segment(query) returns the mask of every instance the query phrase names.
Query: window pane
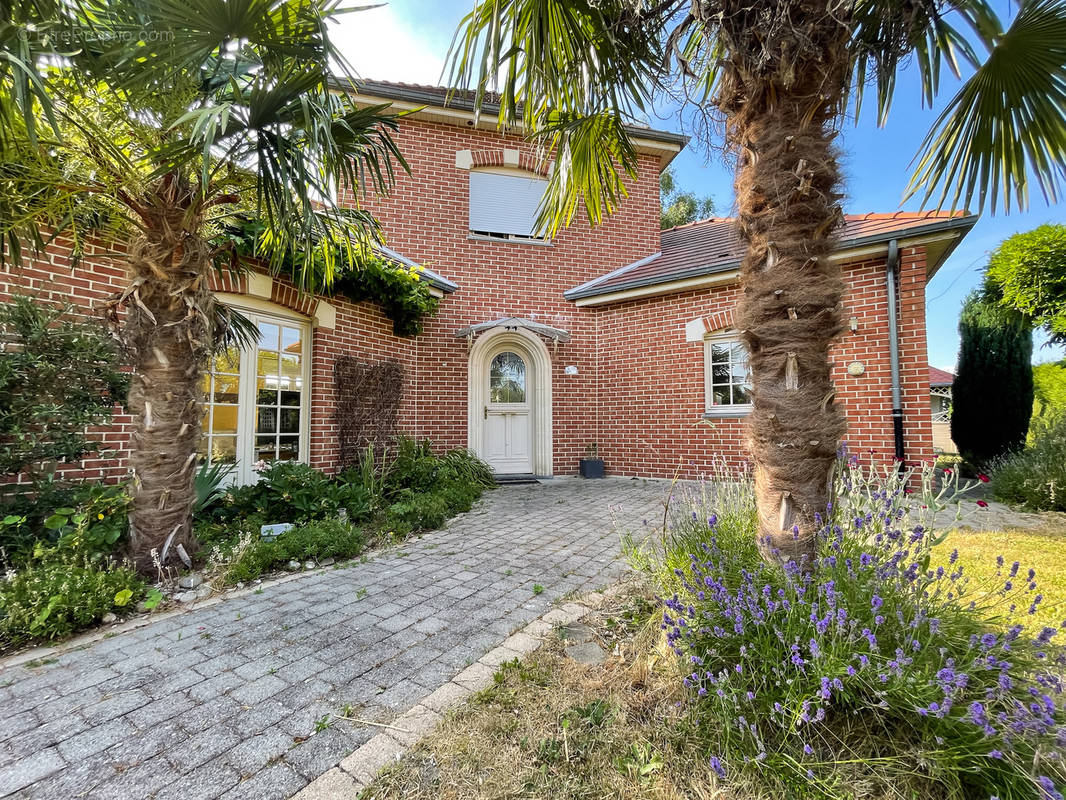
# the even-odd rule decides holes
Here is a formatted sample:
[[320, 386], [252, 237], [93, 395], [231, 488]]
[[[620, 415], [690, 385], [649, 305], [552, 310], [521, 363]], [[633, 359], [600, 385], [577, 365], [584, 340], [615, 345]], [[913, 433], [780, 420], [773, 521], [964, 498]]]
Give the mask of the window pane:
[[280, 391], [280, 404], [283, 406], [300, 406], [300, 391]]
[[730, 370], [728, 364], [713, 364], [711, 368], [712, 378], [712, 382], [714, 385], [723, 384], [728, 384], [730, 381]]
[[260, 332], [259, 346], [261, 349], [278, 351], [279, 347], [279, 326], [275, 324], [260, 322], [258, 327]]
[[271, 352], [259, 351], [257, 360], [258, 364], [257, 369], [258, 376], [276, 377], [279, 373], [279, 358], [277, 353]]
[[526, 368], [524, 360], [516, 354], [511, 352], [504, 352], [495, 357], [490, 366], [490, 402], [499, 403], [518, 403], [525, 402], [525, 374]]
[[236, 461], [236, 436], [211, 436], [210, 447], [211, 460], [213, 463], [224, 462], [232, 463]]
[[749, 371], [747, 365], [742, 363], [735, 363], [732, 365], [731, 380], [735, 383], [747, 383]]
[[302, 377], [302, 372], [299, 357], [294, 355], [284, 354], [281, 358], [281, 362], [280, 375], [283, 377], [282, 388], [296, 388], [296, 381]]
[[743, 385], [735, 385], [733, 388], [733, 404], [746, 404], [751, 403], [750, 392], [749, 388]]
[[281, 331], [281, 351], [288, 353], [293, 353], [299, 355], [302, 351], [301, 337], [299, 329], [284, 326]]
[[747, 355], [742, 344], [738, 342], [734, 342], [730, 344], [731, 348], [731, 360], [735, 363], [746, 363], [747, 359]]
[[730, 349], [728, 344], [725, 343], [721, 344], [711, 344], [711, 357], [712, 363], [723, 363], [728, 362], [729, 358]]
[[212, 398], [213, 402], [218, 403], [225, 403], [236, 404], [238, 401], [239, 385], [239, 380], [238, 376], [217, 375], [214, 378], [214, 392]]
[[257, 404], [262, 405], [277, 405], [278, 401], [277, 380], [273, 378], [259, 378], [257, 381]]
[[266, 436], [256, 436], [255, 445], [255, 456], [256, 460], [272, 461], [276, 456], [276, 438], [273, 434]]
[[216, 405], [213, 409], [213, 418], [211, 428], [212, 433], [229, 433], [236, 434], [237, 430], [237, 423], [238, 409], [237, 405], [227, 406]]
[[292, 436], [281, 436], [279, 442], [277, 460], [287, 461], [292, 460], [297, 460], [299, 457], [299, 441], [298, 437]]
[[214, 357], [212, 369], [216, 372], [231, 373], [239, 373], [240, 367], [240, 351], [235, 345], [227, 348], [224, 352], [218, 354]]
[[280, 429], [282, 433], [289, 433], [298, 434], [300, 422], [300, 410], [297, 408], [284, 408], [281, 410], [280, 425]]
[[262, 433], [277, 433], [278, 410], [272, 407], [264, 408], [257, 408], [256, 423], [256, 431]]
[[712, 399], [713, 405], [730, 405], [730, 399], [729, 388], [727, 387], [722, 388], [716, 387], [712, 393]]

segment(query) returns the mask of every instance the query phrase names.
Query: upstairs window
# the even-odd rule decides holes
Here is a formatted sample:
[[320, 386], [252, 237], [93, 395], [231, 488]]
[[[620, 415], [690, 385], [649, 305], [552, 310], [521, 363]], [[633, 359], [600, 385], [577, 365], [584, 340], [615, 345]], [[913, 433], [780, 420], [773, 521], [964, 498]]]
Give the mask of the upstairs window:
[[492, 172], [470, 171], [469, 212], [469, 229], [472, 235], [519, 241], [544, 241], [544, 237], [536, 234], [537, 211], [547, 186], [547, 180], [519, 174], [507, 174]]
[[707, 416], [742, 416], [751, 412], [751, 378], [747, 352], [735, 330], [709, 336], [705, 340], [705, 379]]

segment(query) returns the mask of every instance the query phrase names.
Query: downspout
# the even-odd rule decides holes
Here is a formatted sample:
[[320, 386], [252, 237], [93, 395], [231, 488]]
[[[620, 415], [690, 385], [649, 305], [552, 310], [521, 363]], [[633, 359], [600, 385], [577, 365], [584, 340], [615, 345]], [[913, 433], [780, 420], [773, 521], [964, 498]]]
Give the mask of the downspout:
[[893, 239], [888, 242], [888, 253], [886, 267], [886, 282], [889, 328], [889, 345], [891, 382], [892, 416], [895, 458], [899, 464], [899, 469], [903, 471], [905, 456], [903, 414], [901, 391], [897, 309], [897, 285], [896, 272], [899, 266], [899, 251], [898, 240]]

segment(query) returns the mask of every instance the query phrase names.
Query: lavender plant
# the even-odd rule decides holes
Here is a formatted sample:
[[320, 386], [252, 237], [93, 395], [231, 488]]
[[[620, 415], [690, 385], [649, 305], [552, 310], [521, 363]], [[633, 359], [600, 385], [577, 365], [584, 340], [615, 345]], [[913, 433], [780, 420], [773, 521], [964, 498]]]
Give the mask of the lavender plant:
[[[707, 743], [710, 768], [734, 782], [754, 782], [776, 794], [791, 797], [902, 796], [1062, 800], [1066, 720], [1062, 696], [1065, 658], [1058, 628], [1033, 629], [1025, 623], [1043, 602], [1034, 571], [1000, 557], [994, 585], [968, 579], [954, 551], [943, 565], [934, 566], [932, 548], [941, 538], [915, 519], [943, 511], [959, 490], [919, 476], [878, 476], [852, 462], [841, 470], [836, 504], [827, 515], [816, 564], [778, 566], [765, 563], [751, 546], [740, 546], [734, 521], [725, 522], [702, 504], [691, 509], [704, 528], [701, 542], [688, 524], [688, 563], [673, 569], [662, 620], [667, 640], [682, 660], [691, 713]], [[916, 484], [921, 488], [912, 495], [905, 488]]]

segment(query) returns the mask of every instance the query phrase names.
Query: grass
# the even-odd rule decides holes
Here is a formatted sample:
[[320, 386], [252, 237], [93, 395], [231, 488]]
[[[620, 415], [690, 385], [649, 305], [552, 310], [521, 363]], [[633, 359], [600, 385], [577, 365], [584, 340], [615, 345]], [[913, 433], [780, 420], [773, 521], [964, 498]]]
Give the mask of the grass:
[[676, 703], [683, 697], [671, 654], [657, 647], [658, 624], [647, 625], [652, 605], [644, 594], [632, 594], [587, 621], [608, 650], [620, 652], [601, 666], [581, 667], [563, 656], [564, 639], [553, 637], [529, 659], [502, 664], [491, 687], [476, 694], [396, 764], [385, 769], [360, 797], [364, 800], [484, 800], [504, 798], [554, 798], [570, 800], [598, 800], [602, 798], [679, 800], [683, 798], [756, 799], [757, 794], [734, 795], [717, 781]]
[[937, 554], [946, 558], [952, 549], [959, 549], [959, 560], [972, 580], [998, 588], [1002, 580], [996, 577], [996, 557], [1003, 555], [1007, 565], [1016, 560], [1020, 562], [1022, 573], [1032, 566], [1036, 571], [1037, 591], [1044, 595], [1044, 600], [1033, 617], [1026, 616], [1025, 623], [1034, 626], [1037, 632], [1041, 626], [1057, 627], [1066, 617], [1066, 531], [1055, 529], [1028, 530], [1012, 529], [1004, 531], [980, 531], [958, 530], [952, 532], [938, 548]]

